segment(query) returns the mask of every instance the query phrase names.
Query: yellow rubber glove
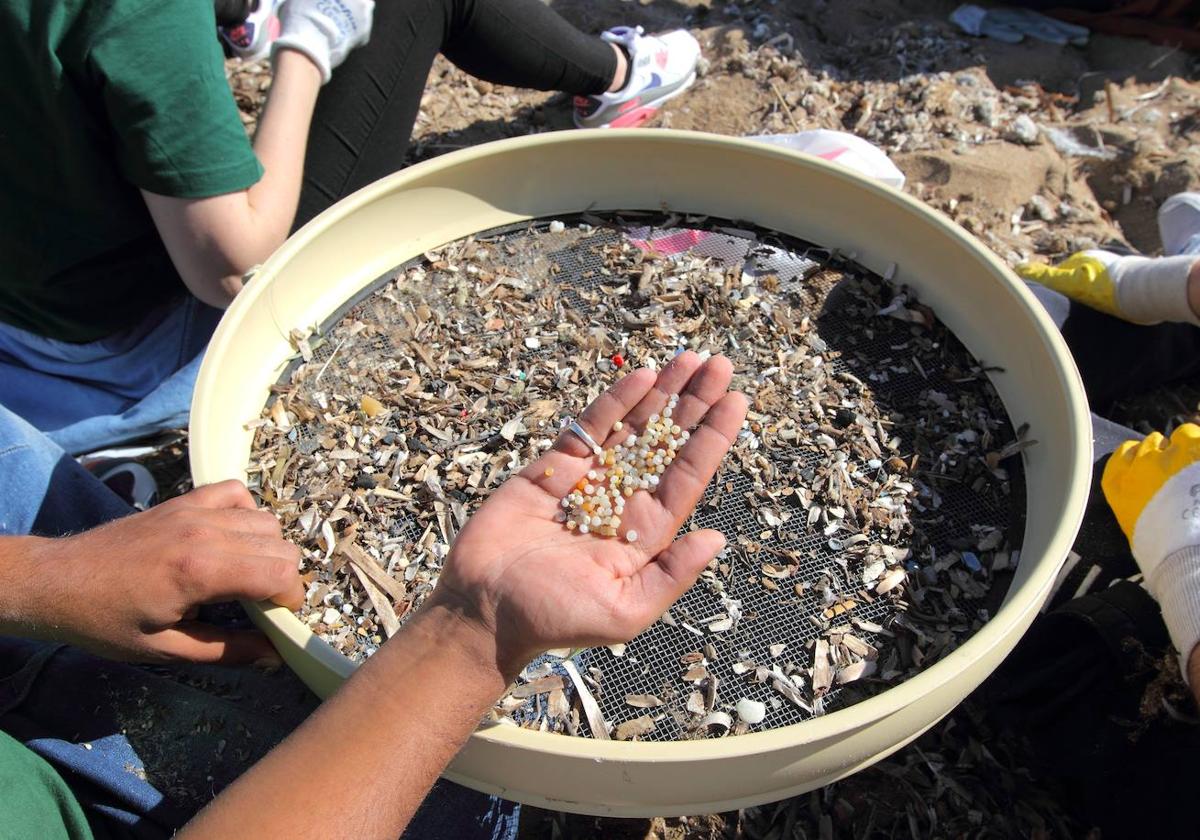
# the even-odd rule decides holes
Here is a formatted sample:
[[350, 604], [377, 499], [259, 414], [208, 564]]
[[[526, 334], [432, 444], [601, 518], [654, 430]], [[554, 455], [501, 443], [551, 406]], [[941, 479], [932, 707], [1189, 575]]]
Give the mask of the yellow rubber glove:
[[1148, 589], [1158, 602], [1171, 637], [1182, 657], [1182, 671], [1186, 678], [1188, 658], [1200, 638], [1200, 426], [1185, 423], [1167, 439], [1155, 432], [1141, 441], [1126, 441], [1112, 454], [1102, 477], [1102, 491], [1131, 544], [1133, 555], [1143, 573]]
[[1089, 307], [1120, 318], [1115, 296], [1116, 286], [1108, 272], [1106, 263], [1085, 252], [1078, 252], [1056, 266], [1040, 263], [1026, 263], [1017, 267], [1016, 271], [1021, 277], [1041, 284]]
[[1133, 323], [1152, 324], [1167, 321], [1200, 324], [1188, 301], [1188, 275], [1198, 258], [1194, 256], [1151, 258], [1136, 256], [1119, 256], [1106, 251], [1090, 250], [1076, 253], [1055, 267], [1041, 263], [1027, 263], [1017, 267], [1016, 272], [1025, 279], [1039, 283], [1089, 307]]

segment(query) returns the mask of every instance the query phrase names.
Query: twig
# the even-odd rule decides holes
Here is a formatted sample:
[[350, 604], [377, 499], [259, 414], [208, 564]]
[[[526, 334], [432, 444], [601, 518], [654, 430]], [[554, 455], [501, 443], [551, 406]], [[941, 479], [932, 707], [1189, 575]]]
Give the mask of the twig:
[[1147, 69], [1153, 69], [1168, 58], [1178, 52], [1182, 48], [1178, 45], [1171, 48], [1163, 54], [1147, 64]]
[[324, 373], [337, 354], [348, 339], [347, 338], [343, 338], [334, 349], [330, 356], [321, 368], [314, 381], [314, 385], [319, 383]]
[[1169, 86], [1171, 81], [1171, 77], [1169, 77], [1153, 90], [1136, 96], [1135, 99], [1142, 102], [1154, 99], [1161, 95]]
[[790, 107], [787, 103], [780, 90], [776, 81], [771, 78], [770, 83], [771, 88], [779, 102], [783, 110], [796, 132], [803, 131], [795, 118]]
[[607, 724], [597, 702], [587, 686], [574, 662], [569, 659], [564, 659], [561, 664], [570, 678], [579, 697], [593, 735], [597, 740], [610, 740]]
[[375, 559], [357, 545], [349, 544], [342, 551], [352, 565], [370, 578], [374, 584], [378, 587], [396, 603], [407, 603], [408, 596], [404, 586], [386, 573]]
[[363, 567], [352, 561], [349, 564], [359, 580], [386, 633], [387, 639], [393, 637], [400, 629], [399, 619], [391, 605], [386, 594], [378, 587]]

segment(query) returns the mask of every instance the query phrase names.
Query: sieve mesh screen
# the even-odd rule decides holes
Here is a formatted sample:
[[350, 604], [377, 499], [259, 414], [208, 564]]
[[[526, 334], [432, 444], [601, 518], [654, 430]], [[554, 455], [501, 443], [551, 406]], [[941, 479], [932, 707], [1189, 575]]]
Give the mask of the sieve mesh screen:
[[[989, 471], [957, 464], [984, 452], [984, 445], [963, 444], [972, 454], [938, 455], [948, 438], [938, 425], [936, 404], [979, 406], [994, 433], [993, 452], [1015, 437], [1002, 406], [976, 364], [956, 340], [929, 316], [936, 336], [916, 353], [909, 338], [918, 328], [887, 317], [864, 319], [856, 282], [885, 291], [882, 304], [896, 291], [843, 255], [751, 226], [711, 219], [632, 213], [601, 217], [589, 214], [517, 225], [476, 234], [475, 241], [487, 245], [498, 275], [543, 288], [584, 323], [619, 335], [637, 328], [595, 302], [621, 284], [637, 285], [636, 277], [613, 274], [612, 248], [631, 242], [644, 251], [713, 260], [766, 301], [763, 318], [784, 317], [780, 301], [807, 313], [820, 343], [830, 348], [829, 372], [860, 385], [895, 438], [895, 452], [918, 455], [910, 530], [892, 544], [909, 548], [907, 598], [879, 597], [861, 578], [862, 547], [842, 547], [819, 527], [810, 527], [797, 496], [785, 522], [764, 526], [759, 482], [811, 483], [829, 463], [828, 455], [800, 439], [761, 436], [755, 451], [771, 465], [761, 482], [727, 463], [684, 528], [718, 528], [730, 545], [712, 574], [685, 593], [665, 617], [630, 642], [620, 656], [605, 648], [583, 651], [575, 660], [588, 675], [605, 720], [615, 726], [648, 713], [625, 702], [626, 694], [653, 694], [662, 700], [655, 725], [641, 740], [683, 739], [708, 735], [684, 707], [695, 688], [681, 680], [686, 657], [706, 652], [707, 671], [715, 680], [716, 709], [727, 709], [744, 697], [766, 704], [762, 730], [800, 722], [833, 707], [885, 689], [957, 646], [986, 621], [1007, 587], [1006, 568], [1022, 533], [1024, 500], [1017, 458]], [[387, 366], [408, 351], [386, 328], [364, 339], [347, 328], [355, 322], [383, 326], [401, 319], [394, 278], [420, 266], [432, 286], [449, 275], [429, 254], [381, 277], [326, 320], [309, 362], [296, 361], [285, 372], [278, 387], [352, 395], [356, 370]], [[812, 688], [813, 644], [840, 627], [879, 650], [879, 674], [808, 698], [805, 708], [790, 701], [773, 685], [776, 675], [797, 676], [796, 685]], [[731, 330], [717, 348], [735, 363], [735, 387], [753, 389], [771, 381], [762, 370], [766, 347], [740, 344]], [[427, 530], [411, 506], [389, 517], [383, 549], [413, 553]], [[318, 422], [297, 422], [288, 438], [304, 456], [319, 452], [322, 435]], [[528, 371], [556, 351], [549, 343], [520, 346], [516, 365]], [[518, 723], [537, 726], [546, 716], [545, 703], [537, 697], [508, 713]], [[727, 610], [731, 599], [741, 612], [731, 629], [716, 634], [705, 629], [710, 618]], [[763, 563], [792, 564], [796, 570], [772, 587], [762, 571]], [[855, 605], [831, 619], [824, 613], [847, 596]], [[757, 682], [748, 664], [776, 669], [774, 675]], [[468, 513], [485, 495], [458, 494]], [[785, 388], [803, 386], [775, 373]], [[472, 329], [469, 316], [461, 315], [459, 329]], [[400, 578], [393, 554], [388, 570]], [[838, 597], [815, 597], [824, 589]]]

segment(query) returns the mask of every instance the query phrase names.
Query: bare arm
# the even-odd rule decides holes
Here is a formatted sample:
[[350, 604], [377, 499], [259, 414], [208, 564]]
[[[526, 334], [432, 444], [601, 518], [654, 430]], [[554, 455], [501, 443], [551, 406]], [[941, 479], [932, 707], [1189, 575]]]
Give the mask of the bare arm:
[[42, 637], [47, 634], [49, 621], [39, 613], [37, 607], [41, 599], [37, 590], [39, 578], [31, 567], [30, 559], [41, 542], [39, 538], [27, 536], [0, 536], [0, 635]]
[[[626, 641], [659, 616], [695, 579], [725, 542], [719, 533], [702, 529], [673, 540], [740, 429], [746, 410], [745, 398], [727, 391], [733, 367], [721, 356], [704, 364], [691, 352], [679, 355], [657, 378], [647, 370], [629, 375], [593, 403], [579, 421], [601, 440], [618, 419], [637, 429], [687, 382], [689, 397], [676, 419], [681, 426], [703, 422], [662, 477], [657, 494], [636, 493], [621, 520], [640, 535], [633, 542], [571, 532], [553, 519], [561, 498], [592, 465], [591, 451], [569, 432], [545, 455], [497, 490], [459, 533], [434, 592], [402, 632], [388, 642], [327, 703], [282, 744], [223, 793], [182, 832], [185, 838], [244, 836], [325, 837], [335, 825], [338, 834], [366, 838], [399, 836], [436, 778], [521, 666], [544, 649]], [[357, 768], [355, 785], [345, 785], [343, 767], [327, 759], [334, 748]]]
[[294, 50], [280, 50], [275, 60], [273, 84], [254, 141], [254, 150], [265, 170], [262, 179], [248, 190], [200, 199], [175, 198], [142, 191], [154, 223], [184, 283], [195, 296], [209, 305], [225, 308], [241, 288], [243, 275], [273, 252], [286, 239], [295, 218], [300, 192], [308, 131], [321, 81], [321, 72], [307, 56]]
[[[521, 666], [498, 663], [495, 640], [441, 603], [427, 603], [406, 627], [367, 662], [344, 688], [318, 709], [300, 729], [227, 790], [179, 835], [183, 838], [247, 836], [327, 837], [334, 826], [338, 835], [350, 837], [396, 837], [415, 812], [432, 784]], [[352, 761], [359, 784], [345, 785], [345, 765], [330, 759], [332, 750]]]

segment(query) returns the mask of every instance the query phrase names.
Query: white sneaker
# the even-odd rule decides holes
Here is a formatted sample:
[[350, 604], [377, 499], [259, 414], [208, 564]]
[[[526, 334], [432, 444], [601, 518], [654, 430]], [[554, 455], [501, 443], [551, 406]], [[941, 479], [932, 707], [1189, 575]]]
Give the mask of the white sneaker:
[[1185, 192], [1169, 197], [1160, 208], [1158, 214], [1158, 222], [1165, 256], [1173, 256], [1181, 254], [1195, 254], [1200, 256], [1200, 192]]
[[257, 0], [256, 6], [243, 23], [236, 26], [218, 28], [219, 33], [234, 55], [244, 61], [254, 61], [265, 58], [270, 54], [271, 43], [279, 37], [281, 27], [278, 15], [278, 10], [285, 0]]
[[700, 45], [692, 35], [683, 29], [656, 36], [645, 36], [640, 27], [615, 27], [602, 34], [603, 40], [622, 46], [629, 58], [628, 79], [621, 90], [597, 95], [575, 97], [574, 121], [579, 128], [635, 127], [655, 116], [661, 104], [685, 91], [696, 79], [696, 67], [700, 54]]

